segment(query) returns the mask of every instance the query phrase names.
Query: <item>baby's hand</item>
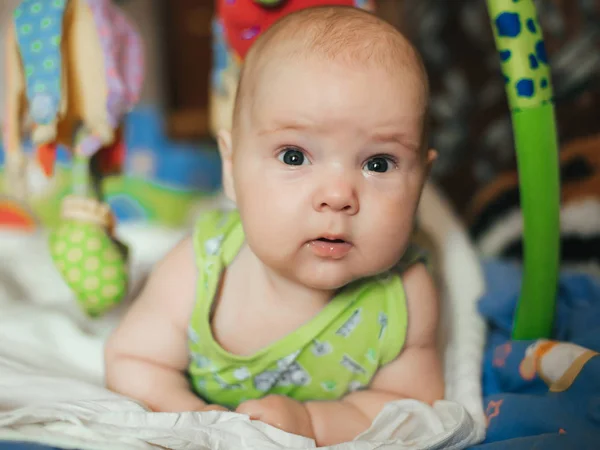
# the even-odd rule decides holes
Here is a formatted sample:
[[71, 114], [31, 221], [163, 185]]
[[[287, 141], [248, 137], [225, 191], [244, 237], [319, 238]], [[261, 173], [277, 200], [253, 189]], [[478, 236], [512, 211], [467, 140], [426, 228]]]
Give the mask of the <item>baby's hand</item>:
[[303, 436], [314, 439], [315, 438], [309, 413], [302, 403], [284, 396], [278, 395], [270, 395], [258, 400], [249, 400], [239, 405], [235, 412], [246, 414], [253, 420], [259, 420], [287, 432], [294, 434]]

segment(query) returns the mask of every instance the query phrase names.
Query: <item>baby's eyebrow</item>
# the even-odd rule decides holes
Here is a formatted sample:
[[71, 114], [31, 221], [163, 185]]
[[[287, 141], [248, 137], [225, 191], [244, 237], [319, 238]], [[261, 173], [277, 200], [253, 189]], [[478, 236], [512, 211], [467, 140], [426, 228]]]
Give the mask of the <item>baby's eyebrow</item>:
[[374, 142], [381, 143], [392, 143], [401, 145], [415, 151], [419, 148], [419, 142], [415, 140], [406, 134], [401, 132], [392, 132], [390, 133], [375, 133], [370, 137]]
[[271, 125], [267, 128], [259, 129], [258, 132], [259, 135], [271, 134], [276, 132], [287, 131], [305, 131], [310, 128], [312, 128], [312, 124], [296, 121], [278, 121]]
[[[327, 129], [320, 127], [309, 121], [290, 119], [277, 120], [272, 124], [267, 127], [258, 129], [258, 135], [266, 135], [275, 133], [288, 131], [303, 132], [310, 130], [314, 132], [327, 133]], [[412, 151], [417, 151], [420, 147], [420, 142], [407, 134], [402, 132], [395, 131], [393, 132], [375, 132], [369, 137], [372, 142], [383, 144], [395, 144], [400, 145]]]

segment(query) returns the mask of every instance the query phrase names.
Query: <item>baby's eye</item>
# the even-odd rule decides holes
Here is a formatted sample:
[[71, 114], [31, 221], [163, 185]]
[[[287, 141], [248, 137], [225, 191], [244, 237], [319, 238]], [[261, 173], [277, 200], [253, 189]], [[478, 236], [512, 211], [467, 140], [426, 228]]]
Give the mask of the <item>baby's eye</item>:
[[371, 172], [383, 173], [389, 170], [394, 167], [394, 163], [389, 157], [381, 156], [377, 156], [368, 160], [363, 167], [363, 171], [364, 170]]
[[280, 152], [278, 156], [280, 161], [287, 165], [294, 166], [300, 166], [305, 164], [309, 164], [308, 160], [300, 149], [293, 147], [287, 147]]

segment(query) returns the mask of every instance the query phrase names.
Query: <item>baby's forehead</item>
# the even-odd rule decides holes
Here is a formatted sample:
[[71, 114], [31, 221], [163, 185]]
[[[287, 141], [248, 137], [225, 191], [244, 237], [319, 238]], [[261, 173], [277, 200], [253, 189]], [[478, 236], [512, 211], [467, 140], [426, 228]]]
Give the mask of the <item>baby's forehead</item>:
[[[379, 70], [379, 76], [387, 77], [388, 81], [379, 78], [373, 81], [375, 87], [368, 81], [356, 85], [350, 80], [356, 73], [344, 76], [343, 70], [328, 76], [321, 73], [309, 74], [314, 68], [309, 64], [297, 60], [278, 72], [286, 74], [282, 77], [270, 77], [274, 73], [266, 69], [257, 79], [254, 93], [239, 105], [237, 130], [243, 133], [249, 132], [263, 137], [276, 136], [275, 132], [288, 132], [304, 138], [320, 136], [333, 140], [335, 135], [344, 140], [351, 135], [361, 139], [377, 134], [379, 129], [384, 134], [394, 133], [407, 134], [411, 146], [418, 146], [421, 138], [421, 131], [427, 112], [426, 102], [421, 89], [415, 87], [401, 88], [407, 84], [397, 76]], [[372, 79], [367, 71], [366, 77], [358, 76], [366, 80]], [[304, 66], [308, 71], [301, 75]], [[279, 60], [272, 60], [273, 65]], [[337, 80], [335, 75], [341, 75]]]
[[[262, 57], [253, 63], [252, 67], [247, 70], [247, 81], [255, 83], [271, 80], [275, 73], [279, 73], [281, 67], [290, 65], [303, 74], [309, 72], [317, 73], [328, 68], [342, 68], [347, 71], [358, 72], [366, 72], [370, 70], [379, 70], [386, 73], [390, 79], [404, 80], [410, 78], [423, 83], [427, 83], [427, 77], [419, 61], [408, 55], [401, 57], [383, 54], [372, 58], [366, 56], [349, 53], [332, 56], [316, 51], [308, 47], [302, 47], [290, 42], [291, 43], [282, 43], [280, 47], [270, 49], [260, 56]], [[293, 76], [293, 72], [288, 75]]]
[[[331, 58], [318, 53], [307, 52], [302, 54], [283, 51], [273, 51], [253, 67], [247, 74], [244, 105], [260, 106], [260, 108], [268, 107], [274, 96], [281, 96], [282, 92], [286, 93], [304, 89], [311, 94], [320, 96], [319, 92], [332, 89], [339, 90], [347, 79], [357, 79], [363, 82], [355, 86], [358, 91], [377, 89], [387, 85], [389, 97], [400, 95], [402, 104], [410, 103], [411, 107], [419, 108], [427, 103], [427, 81], [420, 67], [412, 59], [398, 60], [384, 64], [377, 60], [368, 61], [349, 58]], [[354, 95], [354, 90], [345, 92]]]
[[[378, 18], [361, 11], [334, 8], [307, 12], [284, 20], [265, 32], [249, 52], [243, 68], [236, 103], [236, 111], [245, 110], [254, 94], [258, 91], [268, 90], [274, 74], [281, 72], [280, 67], [292, 65], [304, 74], [316, 67], [321, 69], [327, 66], [343, 66], [354, 72], [370, 69], [381, 69], [386, 72], [389, 79], [405, 84], [409, 81], [412, 89], [421, 92], [425, 105], [429, 94], [427, 76], [420, 56], [412, 44], [394, 27]], [[286, 77], [293, 79], [294, 73], [286, 70]]]
[[418, 89], [406, 88], [406, 84], [384, 71], [370, 71], [366, 68], [364, 74], [345, 71], [339, 66], [337, 71], [324, 70], [311, 75], [312, 67], [308, 66], [307, 72], [303, 74], [302, 63], [297, 61], [278, 71], [284, 76], [268, 77], [259, 82], [254, 95], [245, 103], [243, 115], [244, 130], [259, 136], [277, 136], [276, 132], [289, 132], [288, 137], [295, 136], [302, 139], [320, 136], [328, 140], [339, 138], [343, 140], [353, 136], [359, 139], [366, 139], [370, 136], [404, 134], [412, 136], [411, 142], [416, 143], [425, 113], [423, 98]]
[[318, 61], [324, 63], [342, 63], [356, 67], [367, 66], [383, 68], [394, 74], [398, 71], [403, 72], [412, 72], [424, 79], [426, 75], [421, 58], [414, 46], [401, 34], [396, 30], [392, 28], [383, 33], [381, 29], [371, 27], [360, 31], [347, 27], [341, 27], [334, 39], [319, 29], [315, 30], [308, 29], [303, 33], [298, 30], [284, 30], [276, 32], [260, 45], [249, 56], [245, 63], [248, 68], [248, 72], [253, 72], [253, 68], [260, 69], [266, 67], [271, 63], [286, 63], [291, 61], [310, 62]]

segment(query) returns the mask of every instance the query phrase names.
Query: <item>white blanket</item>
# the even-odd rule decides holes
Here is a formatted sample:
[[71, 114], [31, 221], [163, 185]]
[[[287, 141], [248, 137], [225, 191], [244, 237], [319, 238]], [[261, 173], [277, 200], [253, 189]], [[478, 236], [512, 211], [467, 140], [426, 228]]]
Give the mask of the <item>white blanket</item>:
[[[127, 448], [217, 449], [222, 450], [315, 448], [313, 440], [292, 435], [234, 413], [151, 413], [135, 402], [117, 395], [103, 388], [103, 343], [127, 305], [99, 320], [89, 320], [79, 311], [71, 294], [52, 266], [43, 235], [28, 236], [0, 231], [0, 439], [34, 441], [63, 447], [95, 450]], [[449, 225], [437, 237], [447, 242], [446, 263], [455, 267], [458, 262], [468, 273], [458, 273], [458, 285], [447, 285], [447, 296], [457, 296], [457, 286], [467, 281], [471, 289], [459, 288], [460, 295], [469, 297], [465, 305], [449, 310], [448, 314], [462, 314], [462, 321], [474, 325], [467, 334], [451, 331], [446, 338], [453, 348], [448, 350], [445, 367], [449, 395], [433, 407], [411, 400], [403, 400], [388, 405], [376, 419], [371, 428], [352, 442], [334, 447], [345, 450], [464, 448], [483, 439], [483, 421], [479, 380], [483, 329], [473, 312], [473, 296], [479, 295], [481, 284], [474, 256], [464, 250], [465, 237], [451, 225], [453, 218], [445, 217]], [[120, 228], [120, 235], [132, 246], [134, 291], [138, 289], [150, 267], [182, 236], [183, 232], [144, 226], [127, 225]], [[424, 196], [432, 207], [422, 213], [424, 226], [440, 219], [439, 214], [447, 211], [433, 191], [427, 191]]]

